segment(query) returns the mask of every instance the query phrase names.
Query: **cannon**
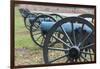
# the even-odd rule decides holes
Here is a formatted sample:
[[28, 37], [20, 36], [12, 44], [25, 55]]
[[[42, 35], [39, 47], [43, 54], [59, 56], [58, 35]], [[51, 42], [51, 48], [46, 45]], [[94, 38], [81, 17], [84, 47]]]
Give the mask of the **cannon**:
[[[26, 17], [26, 18], [24, 22], [27, 29], [30, 30], [30, 27], [32, 23], [33, 23], [35, 22], [33, 22], [36, 17], [40, 15], [43, 15], [43, 13], [33, 13], [35, 14], [31, 13]], [[49, 14], [49, 16], [50, 16], [56, 20], [57, 21], [63, 19], [61, 18], [63, 17], [58, 14]], [[43, 18], [40, 19], [43, 20]], [[46, 19], [46, 18], [45, 17], [45, 19]], [[35, 24], [36, 24], [37, 23], [35, 23]]]
[[93, 24], [89, 21], [82, 15], [75, 17], [70, 17], [62, 18], [61, 16], [61, 19], [57, 21], [55, 18], [49, 15], [48, 15], [42, 14], [44, 15], [40, 15], [36, 17], [30, 27], [30, 34], [32, 39], [37, 45], [43, 49], [43, 55], [45, 64], [49, 64], [62, 62], [63, 61], [65, 63], [75, 63], [86, 62], [90, 62], [94, 61], [95, 53], [95, 44], [94, 42], [95, 32]]
[[[71, 63], [86, 62], [93, 61], [93, 55], [95, 55], [94, 44], [95, 46], [94, 39], [94, 28], [92, 24], [88, 21], [80, 17], [68, 17], [66, 18], [65, 18], [59, 21], [53, 25], [53, 22], [52, 24], [50, 23], [51, 28], [48, 27], [43, 28], [44, 25], [45, 27], [45, 25], [44, 21], [42, 25], [41, 23], [41, 29], [44, 29], [41, 31], [45, 32], [43, 31], [48, 31], [44, 42], [43, 51], [44, 60], [46, 64], [50, 64], [58, 62], [56, 61], [61, 61], [61, 59], [65, 59], [62, 61], [65, 61], [65, 63]], [[56, 56], [58, 51], [62, 52], [64, 54], [59, 56], [60, 57]], [[54, 51], [53, 56], [51, 56], [52, 51]], [[88, 49], [88, 52], [84, 50]], [[87, 56], [91, 59], [89, 59], [85, 56]], [[49, 30], [47, 29], [49, 28]], [[60, 43], [60, 47], [59, 45]]]
[[[28, 9], [24, 8], [20, 8], [19, 10], [21, 14], [24, 19], [24, 23], [26, 28], [29, 30], [30, 30], [30, 26], [33, 22], [36, 17], [40, 15], [43, 15], [43, 13], [31, 13]], [[49, 16], [50, 16], [56, 20], [57, 21], [63, 19], [63, 17], [61, 15], [57, 14], [49, 14]]]
[[[30, 27], [32, 23], [34, 23], [34, 22], [33, 22], [35, 18], [40, 15], [43, 15], [43, 13], [31, 13], [28, 9], [24, 8], [20, 8], [19, 10], [21, 14], [24, 19], [24, 24], [27, 29], [30, 30]], [[56, 20], [56, 23], [59, 19], [60, 20], [64, 18], [60, 15], [58, 14], [53, 13], [55, 14], [49, 14], [49, 16], [50, 16]], [[35, 24], [37, 24], [39, 21], [36, 23]], [[36, 26], [37, 25], [33, 26], [36, 27]], [[41, 19], [42, 21], [42, 18]], [[46, 19], [46, 18], [45, 17], [45, 19]]]

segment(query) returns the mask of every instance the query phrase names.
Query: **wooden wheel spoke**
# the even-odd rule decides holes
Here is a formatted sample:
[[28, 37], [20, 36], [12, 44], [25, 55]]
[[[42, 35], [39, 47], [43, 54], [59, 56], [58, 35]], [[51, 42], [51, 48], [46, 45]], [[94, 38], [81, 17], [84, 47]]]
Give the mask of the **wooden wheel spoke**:
[[37, 35], [42, 33], [40, 32], [36, 33], [32, 34], [34, 35]]
[[81, 47], [81, 46], [90, 36], [90, 34], [91, 36], [93, 32], [92, 32], [88, 34], [78, 46]]
[[43, 44], [44, 40], [44, 38], [42, 38], [41, 42], [41, 46]]
[[37, 41], [43, 36], [41, 35], [35, 40]]
[[87, 63], [88, 61], [85, 57], [81, 55], [81, 59], [82, 57]]
[[79, 62], [82, 62], [81, 58], [79, 56], [78, 60], [79, 58]]
[[64, 34], [72, 46], [73, 46], [73, 44], [70, 38], [64, 28], [61, 26], [61, 28]]
[[75, 46], [76, 44], [76, 38], [74, 28], [74, 24], [73, 23], [71, 24], [72, 28], [72, 35], [74, 43]]
[[65, 42], [59, 38], [53, 35], [51, 36], [53, 37], [64, 44], [69, 48], [71, 47]]
[[95, 45], [95, 43], [91, 43], [93, 44], [90, 44], [80, 48], [81, 50], [89, 48]]
[[49, 63], [51, 63], [55, 61], [63, 58], [69, 55], [65, 55], [60, 57], [59, 57], [53, 60], [49, 61]]
[[94, 55], [96, 55], [94, 53], [90, 53], [81, 51], [82, 54]]
[[[92, 62], [92, 55], [90, 55], [90, 59]], [[91, 52], [90, 48], [89, 51], [90, 52]]]
[[69, 51], [67, 49], [57, 48], [48, 47], [48, 50], [52, 50], [61, 51]]
[[66, 61], [67, 64], [70, 60], [69, 56]]

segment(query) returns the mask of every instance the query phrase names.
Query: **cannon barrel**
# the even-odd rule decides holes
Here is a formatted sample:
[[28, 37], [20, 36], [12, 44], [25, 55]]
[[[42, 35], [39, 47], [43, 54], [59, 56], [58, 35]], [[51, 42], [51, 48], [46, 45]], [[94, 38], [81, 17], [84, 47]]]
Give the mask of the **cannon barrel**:
[[[45, 34], [48, 32], [55, 23], [56, 22], [46, 21], [42, 21], [40, 25], [42, 33]], [[66, 32], [71, 33], [72, 31], [72, 27], [70, 22], [66, 23], [61, 26], [65, 29]], [[82, 29], [82, 24], [80, 24], [76, 22], [77, 23], [73, 23], [74, 27], [74, 31], [76, 31], [76, 32], [80, 30], [81, 27]], [[84, 31], [88, 33], [92, 32], [92, 29], [90, 28], [86, 25], [84, 25], [83, 30]], [[55, 31], [62, 32], [61, 28], [60, 27]]]

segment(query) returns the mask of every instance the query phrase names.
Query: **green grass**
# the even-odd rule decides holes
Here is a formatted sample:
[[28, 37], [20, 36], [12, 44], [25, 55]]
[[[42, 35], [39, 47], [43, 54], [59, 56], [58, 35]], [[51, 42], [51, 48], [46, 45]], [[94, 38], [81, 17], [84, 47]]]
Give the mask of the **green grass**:
[[24, 20], [19, 11], [17, 5], [15, 8], [15, 65], [26, 65], [35, 64], [39, 64], [43, 63], [42, 49], [35, 44], [32, 40], [30, 34], [30, 33], [26, 28], [24, 24]]
[[34, 49], [38, 49], [37, 45], [33, 42], [31, 38], [30, 33], [26, 28], [24, 24], [24, 20], [19, 12], [18, 8], [16, 6], [15, 9], [15, 48], [25, 48]]

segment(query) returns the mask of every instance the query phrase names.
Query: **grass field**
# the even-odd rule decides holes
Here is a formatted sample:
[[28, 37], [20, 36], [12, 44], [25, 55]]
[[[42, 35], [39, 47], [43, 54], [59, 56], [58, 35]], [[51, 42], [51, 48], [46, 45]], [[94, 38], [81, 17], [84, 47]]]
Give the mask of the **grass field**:
[[18, 65], [26, 65], [35, 64], [39, 64], [43, 63], [42, 53], [42, 49], [41, 51], [40, 47], [37, 46], [32, 40], [30, 36], [30, 35], [29, 31], [25, 28], [24, 21], [20, 13], [19, 12], [18, 7], [15, 7], [15, 64]]

